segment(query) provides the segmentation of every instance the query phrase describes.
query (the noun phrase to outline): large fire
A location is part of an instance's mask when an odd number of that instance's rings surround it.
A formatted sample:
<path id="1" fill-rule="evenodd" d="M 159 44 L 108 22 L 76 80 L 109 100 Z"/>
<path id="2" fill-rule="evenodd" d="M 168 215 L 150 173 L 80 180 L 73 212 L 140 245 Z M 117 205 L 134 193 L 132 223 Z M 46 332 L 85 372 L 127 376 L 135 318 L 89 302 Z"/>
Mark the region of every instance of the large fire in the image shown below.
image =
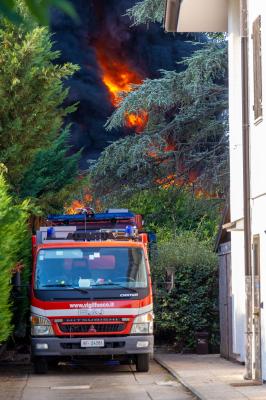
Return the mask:
<path id="1" fill-rule="evenodd" d="M 96 49 L 97 59 L 99 64 L 102 71 L 102 79 L 110 94 L 110 100 L 114 107 L 118 107 L 122 99 L 121 94 L 130 92 L 132 89 L 132 84 L 140 84 L 143 79 L 140 74 L 133 70 L 126 63 L 121 61 L 117 59 L 111 59 L 105 55 L 104 46 L 97 44 Z M 127 127 L 136 129 L 134 130 L 139 133 L 144 130 L 148 120 L 148 112 L 142 111 L 137 114 L 129 113 L 125 113 L 125 123 Z"/>
<path id="2" fill-rule="evenodd" d="M 133 89 L 132 85 L 141 84 L 143 80 L 143 78 L 138 72 L 133 70 L 128 63 L 120 60 L 114 55 L 110 56 L 110 51 L 106 52 L 105 49 L 105 45 L 100 39 L 95 46 L 97 60 L 102 72 L 102 80 L 109 92 L 111 104 L 117 108 L 123 99 L 123 93 L 129 93 Z M 212 195 L 199 188 L 194 187 L 198 178 L 198 173 L 192 170 L 185 179 L 174 174 L 171 174 L 164 178 L 156 180 L 156 183 L 163 188 L 166 189 L 172 186 L 189 186 L 193 187 L 194 194 L 198 197 L 212 197 Z M 129 128 L 133 128 L 135 132 L 140 133 L 144 130 L 149 118 L 148 114 L 145 110 L 141 110 L 138 114 L 130 113 L 125 113 L 125 125 Z M 168 158 L 160 159 L 159 153 L 163 150 L 166 155 L 177 150 L 174 142 L 169 137 L 163 149 L 159 150 L 156 145 L 150 146 L 153 148 L 148 151 L 148 156 L 162 163 L 168 163 Z"/>

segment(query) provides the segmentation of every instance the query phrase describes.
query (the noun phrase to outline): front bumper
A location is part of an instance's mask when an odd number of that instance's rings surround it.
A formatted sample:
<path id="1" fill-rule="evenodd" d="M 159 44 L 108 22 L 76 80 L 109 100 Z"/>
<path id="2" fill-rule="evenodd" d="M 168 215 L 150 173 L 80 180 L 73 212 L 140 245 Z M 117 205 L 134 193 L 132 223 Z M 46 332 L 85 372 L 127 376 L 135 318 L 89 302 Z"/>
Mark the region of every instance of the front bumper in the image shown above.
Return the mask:
<path id="1" fill-rule="evenodd" d="M 32 355 L 35 356 L 54 356 L 58 357 L 71 356 L 118 355 L 129 355 L 138 354 L 153 353 L 153 349 L 154 339 L 153 335 L 137 336 L 100 337 L 90 337 L 90 339 L 103 339 L 106 347 L 98 348 L 94 347 L 90 348 L 81 348 L 81 338 L 38 337 L 32 337 L 31 341 Z M 37 344 L 47 344 L 48 348 L 45 350 L 37 348 Z M 138 346 L 138 342 L 148 342 L 148 346 L 139 348 Z"/>

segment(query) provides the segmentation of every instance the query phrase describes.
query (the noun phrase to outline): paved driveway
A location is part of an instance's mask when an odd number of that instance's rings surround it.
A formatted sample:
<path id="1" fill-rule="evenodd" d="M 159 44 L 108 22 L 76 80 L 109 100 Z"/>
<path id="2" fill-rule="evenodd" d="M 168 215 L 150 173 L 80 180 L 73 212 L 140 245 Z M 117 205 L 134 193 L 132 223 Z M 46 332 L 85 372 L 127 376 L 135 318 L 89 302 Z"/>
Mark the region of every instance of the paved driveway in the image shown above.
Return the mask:
<path id="1" fill-rule="evenodd" d="M 189 400 L 193 399 L 192 395 L 185 390 L 177 381 L 156 363 L 152 361 L 149 373 L 136 373 L 133 366 L 124 365 L 118 366 L 69 364 L 56 367 L 50 370 L 47 375 L 37 375 L 33 374 L 30 366 L 18 366 L 0 365 L 0 400 L 7 400 L 107 400 Z"/>

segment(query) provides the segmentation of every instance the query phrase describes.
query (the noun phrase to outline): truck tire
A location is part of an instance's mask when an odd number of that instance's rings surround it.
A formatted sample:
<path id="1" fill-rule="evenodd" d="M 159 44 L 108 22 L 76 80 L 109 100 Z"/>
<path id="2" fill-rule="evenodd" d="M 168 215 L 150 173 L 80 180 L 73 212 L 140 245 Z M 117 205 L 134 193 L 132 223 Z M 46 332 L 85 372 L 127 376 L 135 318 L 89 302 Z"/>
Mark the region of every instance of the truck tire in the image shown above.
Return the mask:
<path id="1" fill-rule="evenodd" d="M 137 372 L 147 372 L 149 371 L 149 367 L 150 355 L 148 354 L 139 354 L 137 355 L 136 356 L 136 368 Z"/>
<path id="2" fill-rule="evenodd" d="M 33 359 L 34 368 L 34 372 L 37 374 L 46 374 L 48 371 L 48 363 L 46 359 L 42 357 L 37 357 Z"/>

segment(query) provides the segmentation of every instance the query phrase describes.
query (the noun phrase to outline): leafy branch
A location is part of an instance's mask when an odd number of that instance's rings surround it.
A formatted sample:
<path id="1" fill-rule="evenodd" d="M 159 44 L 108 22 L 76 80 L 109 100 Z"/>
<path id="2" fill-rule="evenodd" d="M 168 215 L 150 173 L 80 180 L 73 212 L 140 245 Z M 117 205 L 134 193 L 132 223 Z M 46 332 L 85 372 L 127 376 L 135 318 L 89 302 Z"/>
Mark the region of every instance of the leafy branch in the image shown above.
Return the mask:
<path id="1" fill-rule="evenodd" d="M 48 25 L 50 18 L 50 8 L 55 7 L 68 15 L 74 19 L 78 21 L 78 16 L 72 4 L 67 0 L 19 0 L 21 1 L 13 0 L 0 0 L 0 12 L 2 16 L 6 18 L 13 23 L 18 24 L 23 22 L 23 18 L 20 11 L 21 6 L 29 15 L 35 19 L 35 21 L 42 25 Z"/>

